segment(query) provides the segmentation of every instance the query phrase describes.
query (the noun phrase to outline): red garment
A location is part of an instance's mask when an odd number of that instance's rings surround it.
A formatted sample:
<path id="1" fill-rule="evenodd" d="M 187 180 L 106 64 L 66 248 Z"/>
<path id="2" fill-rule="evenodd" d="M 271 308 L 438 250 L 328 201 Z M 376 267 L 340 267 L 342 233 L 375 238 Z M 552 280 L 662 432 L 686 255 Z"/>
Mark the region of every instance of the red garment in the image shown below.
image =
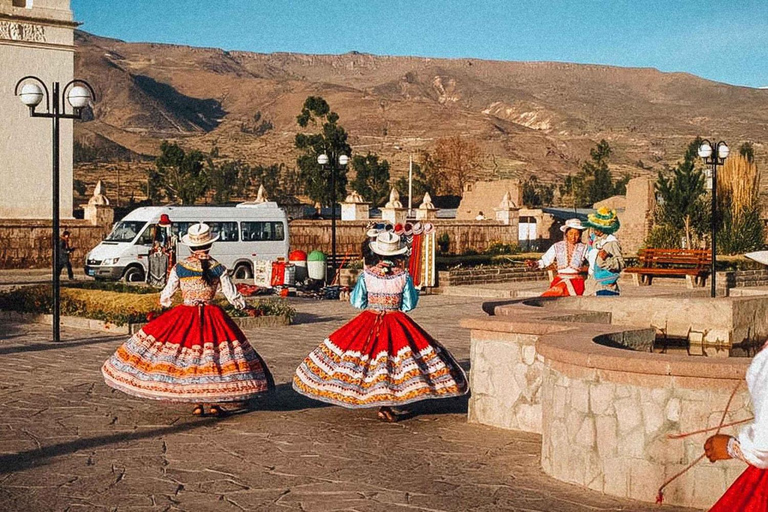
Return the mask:
<path id="1" fill-rule="evenodd" d="M 414 286 L 419 287 L 421 283 L 422 275 L 421 277 L 422 261 L 422 235 L 414 235 L 412 239 L 412 251 L 409 260 L 408 271 L 412 278 Z"/>
<path id="2" fill-rule="evenodd" d="M 333 333 L 303 361 L 294 375 L 293 386 L 296 391 L 311 398 L 350 408 L 371 407 L 400 405 L 430 398 L 441 398 L 464 395 L 467 391 L 468 385 L 464 372 L 449 352 L 404 313 L 397 311 L 378 312 L 366 310 Z"/>
<path id="3" fill-rule="evenodd" d="M 729 488 L 716 504 L 710 510 L 710 512 L 768 512 L 768 470 L 757 468 L 753 466 L 749 466 Z"/>
<path id="4" fill-rule="evenodd" d="M 549 286 L 551 287 L 540 296 L 544 297 L 561 297 L 577 295 L 583 295 L 585 287 L 585 282 L 584 278 L 580 276 L 571 278 L 564 278 L 557 274 Z M 569 282 L 573 290 L 573 294 L 568 286 Z"/>
<path id="5" fill-rule="evenodd" d="M 153 320 L 121 346 L 103 365 L 102 372 L 108 385 L 133 396 L 161 400 L 200 403 L 210 403 L 245 400 L 274 387 L 273 379 L 265 363 L 249 343 L 240 329 L 220 307 L 214 305 L 194 306 L 180 305 Z"/>

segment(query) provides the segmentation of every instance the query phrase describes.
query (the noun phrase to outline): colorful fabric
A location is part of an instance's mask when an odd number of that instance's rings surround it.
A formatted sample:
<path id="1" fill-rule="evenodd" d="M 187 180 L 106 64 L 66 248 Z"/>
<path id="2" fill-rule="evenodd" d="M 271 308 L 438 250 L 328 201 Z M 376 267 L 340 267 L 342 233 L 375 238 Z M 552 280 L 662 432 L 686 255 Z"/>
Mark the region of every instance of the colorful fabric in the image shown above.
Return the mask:
<path id="1" fill-rule="evenodd" d="M 552 281 L 549 289 L 544 292 L 541 296 L 544 297 L 562 297 L 583 295 L 585 287 L 585 280 L 580 276 L 567 276 L 557 275 Z"/>
<path id="2" fill-rule="evenodd" d="M 421 286 L 422 271 L 421 273 L 422 265 L 422 243 L 423 235 L 419 234 L 420 235 L 413 235 L 411 243 L 411 253 L 408 262 L 408 271 L 412 278 L 414 284 L 417 288 Z"/>
<path id="3" fill-rule="evenodd" d="M 561 241 L 555 243 L 547 250 L 538 263 L 539 268 L 546 268 L 555 263 L 559 274 L 577 274 L 581 272 L 587 257 L 588 247 L 582 243 L 578 243 L 574 245 L 569 260 L 568 253 L 568 245 L 566 241 Z"/>
<path id="4" fill-rule="evenodd" d="M 164 307 L 171 307 L 173 294 L 180 289 L 182 293 L 184 304 L 189 305 L 207 304 L 212 301 L 219 289 L 231 303 L 239 309 L 245 308 L 246 303 L 242 296 L 238 293 L 227 272 L 225 267 L 212 258 L 208 260 L 210 265 L 209 269 L 210 283 L 206 283 L 202 278 L 203 274 L 202 267 L 199 259 L 191 256 L 175 265 L 168 277 L 168 282 L 161 293 L 160 302 Z"/>
<path id="5" fill-rule="evenodd" d="M 274 387 L 274 381 L 265 363 L 248 342 L 244 334 L 222 309 L 214 305 L 188 306 L 181 305 L 165 313 L 148 324 L 125 343 L 103 364 L 102 371 L 106 383 L 110 386 L 131 395 L 143 398 L 179 402 L 210 403 L 247 400 Z"/>
<path id="6" fill-rule="evenodd" d="M 431 337 L 404 313 L 396 311 L 365 311 L 333 333 L 301 363 L 294 376 L 293 387 L 297 392 L 314 399 L 349 408 L 358 408 L 402 405 L 426 399 L 459 396 L 468 392 L 467 376 L 450 353 Z"/>
<path id="7" fill-rule="evenodd" d="M 418 298 L 418 293 L 415 289 L 408 273 L 401 268 L 378 265 L 366 268 L 351 295 L 350 300 L 354 307 L 361 309 L 370 309 L 380 311 L 408 311 L 415 308 Z"/>
<path id="8" fill-rule="evenodd" d="M 588 215 L 587 225 L 604 233 L 608 234 L 615 233 L 620 227 L 620 223 L 615 210 L 605 207 L 601 207 L 594 213 Z"/>
<path id="9" fill-rule="evenodd" d="M 622 250 L 617 238 L 612 234 L 596 237 L 593 233 L 587 258 L 589 263 L 589 275 L 586 284 L 585 295 L 597 295 L 602 291 L 610 291 L 614 295 L 618 295 L 620 291 L 618 281 L 621 271 L 626 267 L 622 254 Z M 599 254 L 604 249 L 608 255 L 602 259 Z"/>
<path id="10" fill-rule="evenodd" d="M 710 512 L 768 512 L 768 470 L 757 468 L 753 466 L 749 466 L 729 488 L 726 492 L 710 510 Z"/>

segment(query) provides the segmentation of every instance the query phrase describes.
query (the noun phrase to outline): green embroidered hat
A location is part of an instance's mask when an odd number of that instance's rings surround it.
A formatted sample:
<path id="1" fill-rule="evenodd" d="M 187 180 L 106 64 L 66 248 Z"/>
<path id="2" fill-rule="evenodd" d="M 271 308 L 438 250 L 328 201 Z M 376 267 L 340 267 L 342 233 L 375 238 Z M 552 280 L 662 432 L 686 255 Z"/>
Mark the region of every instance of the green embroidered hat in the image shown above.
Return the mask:
<path id="1" fill-rule="evenodd" d="M 595 213 L 588 215 L 587 225 L 604 233 L 609 234 L 615 233 L 620 227 L 620 223 L 615 210 L 603 207 L 598 209 Z"/>

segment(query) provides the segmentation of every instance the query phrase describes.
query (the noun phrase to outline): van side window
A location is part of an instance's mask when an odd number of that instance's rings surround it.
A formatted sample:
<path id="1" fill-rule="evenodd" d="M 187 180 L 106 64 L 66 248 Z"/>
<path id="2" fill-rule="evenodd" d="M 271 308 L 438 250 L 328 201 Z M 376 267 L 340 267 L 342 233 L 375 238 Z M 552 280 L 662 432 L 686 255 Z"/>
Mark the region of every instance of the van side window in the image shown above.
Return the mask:
<path id="1" fill-rule="evenodd" d="M 227 222 L 203 221 L 210 226 L 213 235 L 219 234 L 218 241 L 223 242 L 239 241 L 239 235 L 237 227 L 237 222 Z"/>
<path id="2" fill-rule="evenodd" d="M 172 233 L 179 241 L 182 236 L 186 234 L 190 226 L 198 222 L 173 222 L 171 227 Z"/>
<path id="3" fill-rule="evenodd" d="M 268 222 L 249 222 L 240 222 L 243 241 L 281 241 L 285 239 L 284 224 L 281 222 L 266 221 Z"/>

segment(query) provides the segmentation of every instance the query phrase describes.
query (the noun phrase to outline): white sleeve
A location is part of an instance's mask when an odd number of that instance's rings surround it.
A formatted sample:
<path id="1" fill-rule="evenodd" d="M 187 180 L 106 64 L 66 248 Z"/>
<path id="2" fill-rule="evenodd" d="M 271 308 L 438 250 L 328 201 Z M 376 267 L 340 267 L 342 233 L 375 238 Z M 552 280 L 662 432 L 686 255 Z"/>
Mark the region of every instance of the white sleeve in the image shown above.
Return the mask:
<path id="1" fill-rule="evenodd" d="M 179 280 L 178 276 L 176 272 L 176 268 L 174 267 L 169 274 L 168 279 L 166 285 L 162 291 L 160 297 L 160 305 L 164 307 L 170 307 L 172 304 L 172 298 L 175 293 L 179 288 Z"/>
<path id="2" fill-rule="evenodd" d="M 747 378 L 755 417 L 755 421 L 742 429 L 737 438 L 745 461 L 752 465 L 761 469 L 768 469 L 768 412 L 765 408 L 768 397 L 768 350 L 764 349 L 755 356 L 747 372 Z"/>
<path id="3" fill-rule="evenodd" d="M 553 244 L 545 253 L 542 257 L 538 262 L 538 265 L 540 269 L 546 268 L 550 266 L 554 262 L 556 257 L 555 248 L 555 244 Z"/>
<path id="4" fill-rule="evenodd" d="M 220 287 L 222 292 L 230 303 L 236 308 L 240 310 L 246 308 L 246 302 L 242 295 L 238 292 L 229 275 L 225 271 L 220 277 Z"/>

